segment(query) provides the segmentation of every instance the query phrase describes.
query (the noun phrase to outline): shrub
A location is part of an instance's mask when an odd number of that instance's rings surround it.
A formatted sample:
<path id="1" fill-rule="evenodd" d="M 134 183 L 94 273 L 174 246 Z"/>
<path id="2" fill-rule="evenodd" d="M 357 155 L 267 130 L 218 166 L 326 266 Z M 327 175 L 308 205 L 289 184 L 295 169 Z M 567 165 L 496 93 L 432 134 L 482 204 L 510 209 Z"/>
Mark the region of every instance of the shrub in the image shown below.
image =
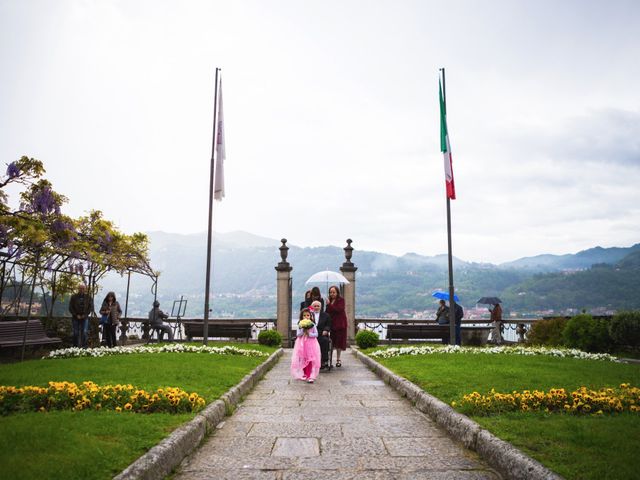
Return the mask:
<path id="1" fill-rule="evenodd" d="M 375 347 L 378 345 L 379 340 L 379 336 L 376 332 L 368 330 L 360 330 L 356 335 L 355 339 L 357 344 L 359 348 L 364 349 Z"/>
<path id="2" fill-rule="evenodd" d="M 611 338 L 617 345 L 624 346 L 640 347 L 640 312 L 630 312 L 620 312 L 613 317 L 609 325 L 609 331 Z"/>
<path id="3" fill-rule="evenodd" d="M 262 345 L 273 346 L 280 346 L 282 343 L 282 336 L 278 331 L 274 330 L 266 330 L 260 332 L 258 336 L 258 343 Z"/>
<path id="4" fill-rule="evenodd" d="M 560 346 L 564 344 L 562 335 L 568 320 L 567 318 L 561 317 L 544 319 L 533 323 L 526 337 L 528 344 L 535 345 Z"/>
<path id="5" fill-rule="evenodd" d="M 565 345 L 582 350 L 590 352 L 599 352 L 610 351 L 612 344 L 611 337 L 610 337 L 606 320 L 597 320 L 588 314 L 580 314 L 570 319 L 567 323 L 563 332 L 563 337 Z"/>

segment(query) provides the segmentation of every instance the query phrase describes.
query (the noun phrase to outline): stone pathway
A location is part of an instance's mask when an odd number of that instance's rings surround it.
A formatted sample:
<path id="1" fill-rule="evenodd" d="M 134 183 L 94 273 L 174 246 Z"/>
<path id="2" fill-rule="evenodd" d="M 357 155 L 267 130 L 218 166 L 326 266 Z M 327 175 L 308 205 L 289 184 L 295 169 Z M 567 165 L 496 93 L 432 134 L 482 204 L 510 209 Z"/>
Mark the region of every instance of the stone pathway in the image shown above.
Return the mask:
<path id="1" fill-rule="evenodd" d="M 232 416 L 227 418 L 199 449 L 183 461 L 175 476 L 175 480 L 226 479 L 235 480 L 250 479 L 291 480 L 325 478 L 329 480 L 364 479 L 500 479 L 499 475 L 492 470 L 474 453 L 453 441 L 430 420 L 371 372 L 347 350 L 343 355 L 343 367 L 321 374 L 314 385 L 291 379 L 289 372 L 291 350 L 286 350 L 280 361 L 253 390 Z"/>

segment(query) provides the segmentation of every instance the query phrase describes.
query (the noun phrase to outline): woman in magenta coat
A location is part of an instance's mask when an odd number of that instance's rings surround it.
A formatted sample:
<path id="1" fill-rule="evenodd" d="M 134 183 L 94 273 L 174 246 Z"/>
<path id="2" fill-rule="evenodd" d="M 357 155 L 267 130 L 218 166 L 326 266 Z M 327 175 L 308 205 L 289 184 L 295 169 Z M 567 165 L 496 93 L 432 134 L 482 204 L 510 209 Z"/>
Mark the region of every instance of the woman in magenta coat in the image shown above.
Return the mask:
<path id="1" fill-rule="evenodd" d="M 345 311 L 345 301 L 340 295 L 339 287 L 333 286 L 329 290 L 329 298 L 326 307 L 326 311 L 331 318 L 331 336 L 333 347 L 336 351 L 337 360 L 336 367 L 341 367 L 341 351 L 345 351 L 347 344 L 347 317 Z"/>

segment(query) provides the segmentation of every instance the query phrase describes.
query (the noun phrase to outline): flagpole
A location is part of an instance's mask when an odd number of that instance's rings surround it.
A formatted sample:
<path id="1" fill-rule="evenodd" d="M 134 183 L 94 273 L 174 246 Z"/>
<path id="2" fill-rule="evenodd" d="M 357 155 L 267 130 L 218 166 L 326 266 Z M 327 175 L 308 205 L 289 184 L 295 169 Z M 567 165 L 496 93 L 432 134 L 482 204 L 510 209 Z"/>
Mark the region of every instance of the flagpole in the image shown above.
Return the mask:
<path id="1" fill-rule="evenodd" d="M 449 195 L 447 193 L 446 198 L 447 220 L 448 255 L 448 265 L 449 287 L 449 307 L 450 343 L 452 345 L 456 343 L 455 327 L 455 306 L 456 306 L 454 297 L 455 293 L 453 275 L 452 237 L 451 232 L 451 212 Z M 442 72 L 442 84 L 444 111 L 446 116 L 446 93 L 445 70 L 444 67 L 439 70 Z"/>
<path id="2" fill-rule="evenodd" d="M 203 333 L 203 344 L 207 346 L 208 338 L 209 306 L 210 288 L 210 277 L 211 267 L 212 245 L 213 212 L 215 165 L 216 135 L 217 115 L 218 103 L 218 77 L 220 68 L 216 68 L 215 73 L 214 113 L 213 116 L 213 134 L 210 173 L 209 205 L 208 216 L 207 256 L 206 264 L 205 287 L 205 301 L 204 310 Z"/>

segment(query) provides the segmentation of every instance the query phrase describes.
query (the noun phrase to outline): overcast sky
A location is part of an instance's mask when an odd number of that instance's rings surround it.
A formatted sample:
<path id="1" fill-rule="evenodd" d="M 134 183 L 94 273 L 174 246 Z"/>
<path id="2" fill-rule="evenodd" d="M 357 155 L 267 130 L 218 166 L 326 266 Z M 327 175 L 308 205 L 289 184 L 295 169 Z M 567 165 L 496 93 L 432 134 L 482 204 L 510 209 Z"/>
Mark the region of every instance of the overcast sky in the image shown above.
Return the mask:
<path id="1" fill-rule="evenodd" d="M 447 252 L 444 166 L 439 148 L 438 69 L 445 66 L 449 126 L 458 199 L 452 202 L 453 253 L 461 259 L 496 263 L 542 253 L 572 253 L 595 246 L 628 246 L 640 241 L 640 1 L 316 1 L 0 0 L 0 161 L 3 166 L 25 154 L 43 161 L 55 189 L 70 199 L 65 211 L 74 217 L 97 208 L 127 232 L 160 230 L 182 234 L 206 231 L 215 67 L 222 67 L 227 155 L 225 169 L 227 197 L 215 207 L 215 228 L 223 232 L 242 230 L 304 246 L 339 245 L 350 236 L 356 249 L 431 255 Z"/>

